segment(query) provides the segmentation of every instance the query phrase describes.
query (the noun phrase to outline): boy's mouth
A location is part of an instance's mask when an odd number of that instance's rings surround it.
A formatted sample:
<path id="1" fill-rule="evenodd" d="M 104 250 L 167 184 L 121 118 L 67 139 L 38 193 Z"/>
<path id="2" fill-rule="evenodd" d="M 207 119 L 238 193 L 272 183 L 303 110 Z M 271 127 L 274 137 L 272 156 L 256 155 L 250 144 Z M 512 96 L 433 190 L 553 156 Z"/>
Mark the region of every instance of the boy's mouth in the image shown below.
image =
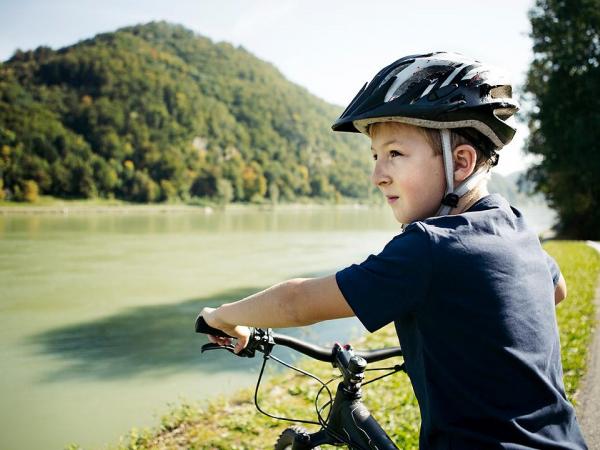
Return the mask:
<path id="1" fill-rule="evenodd" d="M 386 195 L 387 200 L 389 204 L 391 204 L 397 201 L 398 197 L 399 196 L 396 196 Z"/>

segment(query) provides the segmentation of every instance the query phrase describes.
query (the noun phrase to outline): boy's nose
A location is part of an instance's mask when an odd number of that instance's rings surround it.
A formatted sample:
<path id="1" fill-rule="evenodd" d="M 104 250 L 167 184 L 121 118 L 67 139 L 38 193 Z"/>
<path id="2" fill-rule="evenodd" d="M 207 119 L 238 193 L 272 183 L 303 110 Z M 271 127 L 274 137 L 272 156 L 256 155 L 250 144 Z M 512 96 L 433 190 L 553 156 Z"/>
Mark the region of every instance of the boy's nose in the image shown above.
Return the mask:
<path id="1" fill-rule="evenodd" d="M 372 180 L 373 184 L 377 187 L 390 184 L 391 183 L 391 179 L 385 170 L 385 168 L 377 161 L 373 170 L 372 176 Z"/>

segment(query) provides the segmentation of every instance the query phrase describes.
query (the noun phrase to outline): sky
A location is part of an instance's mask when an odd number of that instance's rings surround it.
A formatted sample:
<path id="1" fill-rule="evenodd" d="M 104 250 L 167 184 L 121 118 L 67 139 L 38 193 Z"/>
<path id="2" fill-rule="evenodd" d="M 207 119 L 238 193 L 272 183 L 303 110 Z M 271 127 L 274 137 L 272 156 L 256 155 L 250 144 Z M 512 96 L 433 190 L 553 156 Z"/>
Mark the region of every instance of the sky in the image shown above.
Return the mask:
<path id="1" fill-rule="evenodd" d="M 125 26 L 159 20 L 180 24 L 215 41 L 225 41 L 242 46 L 258 57 L 274 64 L 287 78 L 327 101 L 345 107 L 364 83 L 368 81 L 384 66 L 405 55 L 435 51 L 452 51 L 462 53 L 503 69 L 519 91 L 532 56 L 527 10 L 532 6 L 532 0 L 474 1 L 470 0 L 395 0 L 343 0 L 213 0 L 147 0 L 143 1 L 123 0 L 92 1 L 88 0 L 0 0 L 0 61 L 8 59 L 16 49 L 27 50 L 43 45 L 56 49 Z M 518 132 L 512 143 L 501 151 L 500 163 L 496 169 L 501 175 L 521 170 L 536 159 L 521 152 L 528 130 L 525 124 L 517 124 Z"/>

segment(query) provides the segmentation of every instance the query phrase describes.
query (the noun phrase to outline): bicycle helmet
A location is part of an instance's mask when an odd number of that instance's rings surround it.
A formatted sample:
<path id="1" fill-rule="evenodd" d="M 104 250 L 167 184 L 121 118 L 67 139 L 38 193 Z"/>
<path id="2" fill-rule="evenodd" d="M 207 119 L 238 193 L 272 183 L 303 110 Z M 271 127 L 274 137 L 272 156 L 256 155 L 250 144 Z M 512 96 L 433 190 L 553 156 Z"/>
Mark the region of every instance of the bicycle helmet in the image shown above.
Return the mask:
<path id="1" fill-rule="evenodd" d="M 505 77 L 496 70 L 476 60 L 454 53 L 436 52 L 427 54 L 406 56 L 383 68 L 370 83 L 366 83 L 332 126 L 333 131 L 360 132 L 368 135 L 368 126 L 376 122 L 395 121 L 430 128 L 440 129 L 447 186 L 438 215 L 446 214 L 458 204 L 458 200 L 478 183 L 487 174 L 487 169 L 480 169 L 475 172 L 455 189 L 453 178 L 454 168 L 449 129 L 454 129 L 469 140 L 489 157 L 512 140 L 517 129 L 505 122 L 519 109 L 517 103 L 512 97 L 512 87 Z"/>

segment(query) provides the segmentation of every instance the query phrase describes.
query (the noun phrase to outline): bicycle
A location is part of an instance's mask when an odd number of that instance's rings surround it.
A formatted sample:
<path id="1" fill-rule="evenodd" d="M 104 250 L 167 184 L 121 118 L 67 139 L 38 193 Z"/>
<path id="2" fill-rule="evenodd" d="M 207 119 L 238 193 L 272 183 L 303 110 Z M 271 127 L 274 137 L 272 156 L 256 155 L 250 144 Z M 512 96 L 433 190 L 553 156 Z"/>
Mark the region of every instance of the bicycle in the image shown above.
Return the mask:
<path id="1" fill-rule="evenodd" d="M 270 329 L 251 328 L 249 343 L 237 356 L 253 358 L 258 351 L 264 355 L 254 394 L 254 402 L 258 411 L 274 419 L 320 425 L 318 432 L 310 433 L 303 427 L 295 425 L 283 431 L 275 444 L 275 450 L 290 449 L 294 450 L 319 449 L 321 445 L 346 445 L 349 449 L 364 450 L 379 450 L 398 449 L 380 425 L 372 416 L 362 401 L 362 386 L 406 369 L 404 363 L 385 368 L 367 369 L 367 363 L 375 362 L 402 355 L 401 347 L 396 347 L 366 351 L 356 351 L 348 344 L 343 346 L 337 343 L 330 349 L 308 343 L 296 338 L 274 332 Z M 263 411 L 258 402 L 258 392 L 266 363 L 270 358 L 321 383 L 321 387 L 315 396 L 315 407 L 318 421 L 301 420 L 275 416 Z M 314 375 L 293 366 L 272 355 L 271 352 L 276 345 L 282 345 L 317 360 L 330 363 L 340 371 L 340 375 L 324 382 Z M 210 327 L 200 314 L 196 320 L 195 326 L 196 332 L 224 337 L 230 337 L 221 331 Z M 233 353 L 233 345 L 222 345 L 209 343 L 202 346 L 202 352 L 209 350 L 224 349 Z M 365 382 L 365 372 L 372 370 L 388 370 L 388 373 Z M 341 379 L 333 399 L 328 384 L 337 379 Z M 319 408 L 318 401 L 323 390 L 329 394 L 329 400 Z M 323 418 L 323 411 L 329 406 L 328 414 Z"/>

